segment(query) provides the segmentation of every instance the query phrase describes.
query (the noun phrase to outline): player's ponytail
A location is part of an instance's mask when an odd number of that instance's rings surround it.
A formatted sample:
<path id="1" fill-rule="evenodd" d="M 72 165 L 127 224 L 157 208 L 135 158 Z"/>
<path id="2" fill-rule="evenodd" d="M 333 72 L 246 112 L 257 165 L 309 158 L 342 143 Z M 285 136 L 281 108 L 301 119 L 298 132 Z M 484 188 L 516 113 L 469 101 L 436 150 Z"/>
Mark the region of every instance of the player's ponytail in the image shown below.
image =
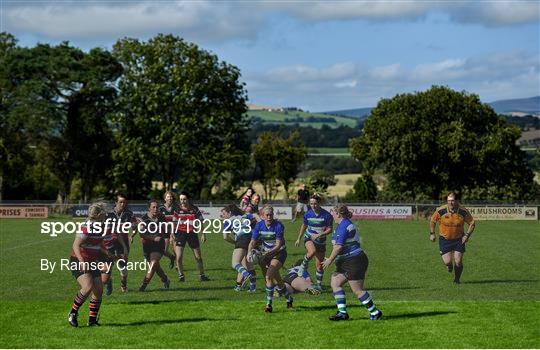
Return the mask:
<path id="1" fill-rule="evenodd" d="M 339 214 L 341 217 L 349 219 L 352 218 L 352 212 L 350 212 L 347 206 L 343 204 L 336 204 L 333 209 L 335 213 Z"/>

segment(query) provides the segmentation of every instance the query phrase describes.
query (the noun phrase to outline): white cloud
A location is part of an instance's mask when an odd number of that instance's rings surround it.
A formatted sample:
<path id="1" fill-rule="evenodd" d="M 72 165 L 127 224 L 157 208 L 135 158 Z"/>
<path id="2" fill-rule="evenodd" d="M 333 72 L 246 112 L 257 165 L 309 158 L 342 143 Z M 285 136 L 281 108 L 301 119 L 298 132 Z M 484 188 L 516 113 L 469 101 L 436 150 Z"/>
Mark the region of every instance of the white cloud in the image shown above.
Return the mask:
<path id="1" fill-rule="evenodd" d="M 240 8 L 234 9 L 224 3 L 211 3 L 207 1 L 147 2 L 124 3 L 120 5 L 102 2 L 83 4 L 79 2 L 55 2 L 45 5 L 41 4 L 37 5 L 11 6 L 5 9 L 6 26 L 9 31 L 20 32 L 32 32 L 53 39 L 97 38 L 111 36 L 115 38 L 123 36 L 143 36 L 160 32 L 173 32 L 192 40 L 210 41 L 237 38 L 253 38 L 256 34 L 255 28 L 263 19 L 256 13 Z"/>
<path id="2" fill-rule="evenodd" d="M 300 66 L 280 67 L 263 74 L 246 74 L 247 86 L 251 100 L 255 103 L 259 103 L 309 106 L 308 110 L 319 111 L 374 106 L 380 98 L 389 98 L 397 94 L 424 90 L 433 85 L 444 85 L 459 91 L 463 90 L 478 94 L 484 101 L 488 102 L 500 99 L 532 96 L 540 94 L 540 57 L 537 53 L 513 52 L 511 53 L 496 53 L 468 58 L 449 58 L 436 62 L 427 62 L 408 68 L 398 63 L 375 67 L 366 67 L 360 63 L 343 63 L 321 68 L 316 68 L 304 65 Z M 339 70 L 335 67 L 347 67 Z"/>
<path id="3" fill-rule="evenodd" d="M 423 19 L 431 13 L 447 13 L 451 20 L 463 23 L 478 23 L 489 26 L 510 25 L 540 21 L 540 1 L 492 1 L 470 2 L 406 1 L 345 1 L 263 2 L 230 1 L 214 2 L 206 0 L 197 1 L 170 1 L 108 2 L 104 1 L 94 2 L 63 1 L 59 2 L 11 2 L 4 6 L 4 30 L 17 33 L 30 33 L 51 39 L 104 38 L 127 36 L 142 36 L 154 34 L 158 32 L 171 32 L 192 40 L 208 42 L 235 39 L 254 39 L 261 30 L 266 27 L 268 17 L 277 14 L 294 18 L 304 22 L 317 22 L 351 20 L 386 21 L 407 21 Z"/>

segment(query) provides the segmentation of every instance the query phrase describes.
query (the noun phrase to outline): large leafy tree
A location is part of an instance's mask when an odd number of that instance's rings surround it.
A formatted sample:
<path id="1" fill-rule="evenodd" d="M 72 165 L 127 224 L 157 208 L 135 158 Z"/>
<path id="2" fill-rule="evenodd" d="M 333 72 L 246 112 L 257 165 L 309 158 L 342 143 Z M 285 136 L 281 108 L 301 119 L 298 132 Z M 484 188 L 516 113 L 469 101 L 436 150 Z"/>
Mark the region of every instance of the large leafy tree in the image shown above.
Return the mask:
<path id="1" fill-rule="evenodd" d="M 249 124 L 245 116 L 247 96 L 237 68 L 219 60 L 216 56 L 175 36 L 161 34 L 145 42 L 134 39 L 122 39 L 114 45 L 114 53 L 124 68 L 124 74 L 119 83 L 121 109 L 117 119 L 119 148 L 114 152 L 115 166 L 113 173 L 118 184 L 126 186 L 129 193 L 137 193 L 137 186 L 148 186 L 148 181 L 154 177 L 161 179 L 165 188 L 170 189 L 176 181 L 180 188 L 199 196 L 207 196 L 211 188 L 226 173 L 237 171 L 247 162 L 249 147 L 244 136 Z"/>
<path id="2" fill-rule="evenodd" d="M 477 95 L 454 91 L 446 87 L 435 86 L 424 92 L 397 95 L 393 98 L 381 100 L 366 122 L 362 136 L 352 140 L 350 144 L 353 156 L 362 161 L 370 171 L 380 166 L 388 177 L 385 194 L 395 199 L 438 199 L 448 190 L 460 190 L 466 198 L 483 199 L 526 199 L 534 195 L 535 189 L 532 172 L 525 161 L 525 155 L 515 143 L 520 135 L 519 129 L 509 124 L 495 113 L 491 107 L 481 102 Z"/>
<path id="3" fill-rule="evenodd" d="M 287 139 L 282 138 L 276 134 L 271 132 L 264 132 L 259 135 L 258 143 L 252 145 L 252 152 L 255 164 L 260 170 L 260 179 L 263 185 L 266 198 L 273 199 L 276 195 L 279 184 L 283 185 L 286 196 L 288 193 L 289 187 L 296 177 L 299 170 L 300 166 L 307 156 L 307 150 L 300 141 L 300 136 L 298 132 L 291 133 Z"/>
<path id="4" fill-rule="evenodd" d="M 1 115 L 2 121 L 2 172 L 10 175 L 5 187 L 19 197 L 38 198 L 42 196 L 39 190 L 42 175 L 53 176 L 62 199 L 68 197 L 74 179 L 79 178 L 81 196 L 86 200 L 91 196 L 94 185 L 105 176 L 113 144 L 109 117 L 114 108 L 116 90 L 113 84 L 121 72 L 121 67 L 108 51 L 94 49 L 86 53 L 65 43 L 55 46 L 39 44 L 32 48 L 24 48 L 13 45 L 14 39 L 4 32 L 1 46 L 3 51 L 0 74 L 0 82 L 2 89 Z M 33 182 L 33 189 L 23 187 L 16 181 L 21 178 Z"/>

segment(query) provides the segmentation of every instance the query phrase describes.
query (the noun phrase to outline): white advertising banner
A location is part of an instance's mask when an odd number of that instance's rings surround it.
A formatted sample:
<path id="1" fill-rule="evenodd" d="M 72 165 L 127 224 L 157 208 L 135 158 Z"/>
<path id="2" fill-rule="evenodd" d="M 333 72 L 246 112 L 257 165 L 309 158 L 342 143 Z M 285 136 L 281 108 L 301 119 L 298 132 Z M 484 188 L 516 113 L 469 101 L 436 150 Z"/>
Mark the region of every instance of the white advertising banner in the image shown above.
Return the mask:
<path id="1" fill-rule="evenodd" d="M 348 208 L 353 214 L 352 220 L 378 220 L 401 219 L 413 219 L 412 206 L 348 206 Z M 324 206 L 325 209 L 329 211 L 332 207 L 328 206 Z"/>
<path id="2" fill-rule="evenodd" d="M 288 220 L 292 219 L 292 207 L 278 206 L 274 206 L 274 218 L 281 220 Z M 205 219 L 219 219 L 221 210 L 224 207 L 198 207 Z"/>
<path id="3" fill-rule="evenodd" d="M 472 216 L 476 220 L 537 220 L 538 216 L 538 208 L 536 207 L 512 206 L 514 207 L 496 207 L 492 206 L 474 207 L 470 207 L 466 206 Z"/>

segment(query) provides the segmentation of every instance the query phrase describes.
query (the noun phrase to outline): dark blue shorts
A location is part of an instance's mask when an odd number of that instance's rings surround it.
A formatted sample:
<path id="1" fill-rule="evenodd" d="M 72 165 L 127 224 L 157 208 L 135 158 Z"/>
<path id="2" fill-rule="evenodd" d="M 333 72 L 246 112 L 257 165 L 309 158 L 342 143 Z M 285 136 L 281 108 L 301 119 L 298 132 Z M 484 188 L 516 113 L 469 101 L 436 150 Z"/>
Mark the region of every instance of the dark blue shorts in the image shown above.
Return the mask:
<path id="1" fill-rule="evenodd" d="M 457 251 L 463 253 L 465 252 L 465 244 L 462 243 L 462 238 L 460 238 L 448 240 L 441 236 L 439 236 L 439 242 L 440 254 L 442 255 L 452 251 Z"/>

